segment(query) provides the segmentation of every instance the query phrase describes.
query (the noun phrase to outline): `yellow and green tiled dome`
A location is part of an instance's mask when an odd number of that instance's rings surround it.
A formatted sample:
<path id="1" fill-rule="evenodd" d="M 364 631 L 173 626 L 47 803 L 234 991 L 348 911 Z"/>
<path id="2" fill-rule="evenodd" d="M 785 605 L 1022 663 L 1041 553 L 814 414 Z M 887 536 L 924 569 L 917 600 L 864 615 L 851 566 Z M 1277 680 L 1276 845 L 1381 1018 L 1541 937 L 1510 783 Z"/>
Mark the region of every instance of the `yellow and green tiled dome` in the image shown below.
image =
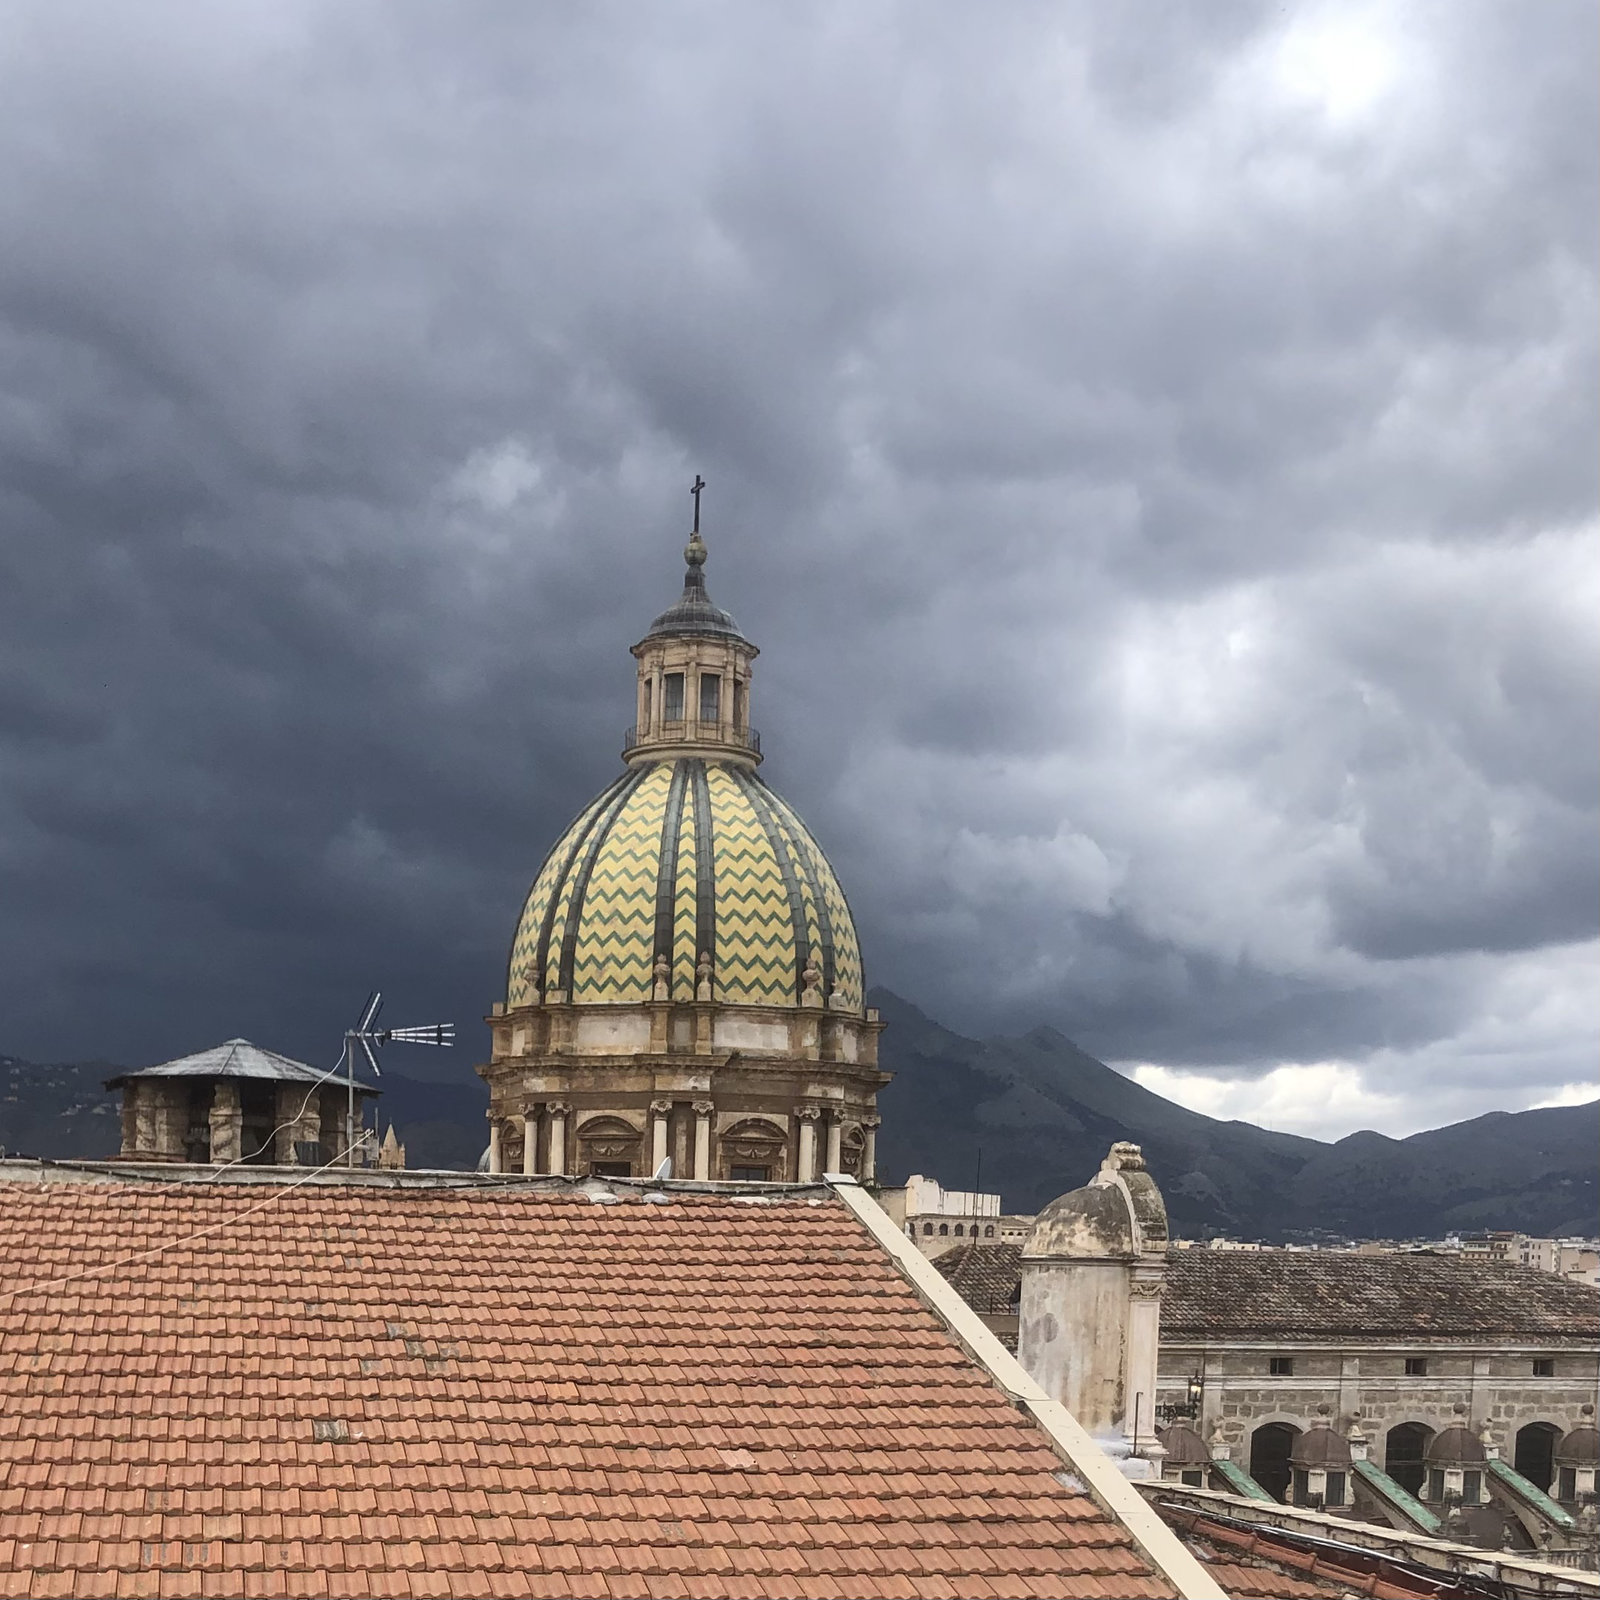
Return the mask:
<path id="1" fill-rule="evenodd" d="M 658 957 L 669 962 L 672 999 L 694 998 L 697 960 L 703 951 L 714 960 L 715 998 L 723 1003 L 782 1006 L 799 1004 L 808 965 L 815 965 L 822 995 L 855 1012 L 863 1005 L 862 961 L 845 895 L 821 850 L 796 814 L 746 766 L 685 756 L 631 769 L 585 808 L 553 847 L 531 889 L 511 948 L 507 1006 L 533 1005 L 562 991 L 577 1005 L 635 1003 L 651 999 Z"/>

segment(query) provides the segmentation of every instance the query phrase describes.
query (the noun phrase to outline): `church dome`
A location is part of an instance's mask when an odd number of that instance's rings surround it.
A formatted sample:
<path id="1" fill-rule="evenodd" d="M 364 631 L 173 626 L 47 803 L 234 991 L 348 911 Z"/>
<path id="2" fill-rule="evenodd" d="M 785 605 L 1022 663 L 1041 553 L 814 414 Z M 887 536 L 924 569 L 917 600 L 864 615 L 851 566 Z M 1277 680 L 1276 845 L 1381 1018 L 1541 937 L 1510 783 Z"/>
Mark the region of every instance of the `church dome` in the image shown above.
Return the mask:
<path id="1" fill-rule="evenodd" d="M 863 1005 L 862 965 L 856 932 L 843 892 L 822 851 L 793 810 L 745 763 L 684 756 L 636 765 L 589 804 L 563 834 L 544 862 L 526 901 L 510 952 L 507 1007 L 534 1005 L 562 993 L 577 1005 L 635 1004 L 653 999 L 658 961 L 664 960 L 672 1000 L 694 999 L 701 953 L 711 956 L 715 999 L 725 1004 L 796 1006 L 811 981 L 820 1000 L 859 1015 Z"/>

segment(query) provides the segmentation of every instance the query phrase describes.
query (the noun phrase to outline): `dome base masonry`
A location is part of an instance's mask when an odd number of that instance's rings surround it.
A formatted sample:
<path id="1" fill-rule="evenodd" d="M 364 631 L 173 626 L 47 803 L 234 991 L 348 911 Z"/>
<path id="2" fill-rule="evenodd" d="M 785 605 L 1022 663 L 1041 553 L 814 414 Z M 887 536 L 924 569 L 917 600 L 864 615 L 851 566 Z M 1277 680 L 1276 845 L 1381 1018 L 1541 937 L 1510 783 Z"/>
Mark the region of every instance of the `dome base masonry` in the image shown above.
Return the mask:
<path id="1" fill-rule="evenodd" d="M 823 852 L 797 815 L 758 775 L 761 744 L 749 721 L 750 672 L 757 650 L 705 592 L 705 547 L 697 529 L 688 544 L 683 595 L 632 649 L 639 666 L 635 719 L 624 740 L 625 773 L 580 812 L 545 858 L 528 895 L 512 942 L 505 1000 L 491 1013 L 492 1061 L 478 1069 L 490 1090 L 489 1164 L 493 1170 L 644 1178 L 670 1161 L 674 1176 L 717 1181 L 806 1182 L 832 1171 L 874 1179 L 878 1089 L 890 1080 L 877 1066 L 878 1015 L 864 1007 L 863 961 L 847 900 Z"/>

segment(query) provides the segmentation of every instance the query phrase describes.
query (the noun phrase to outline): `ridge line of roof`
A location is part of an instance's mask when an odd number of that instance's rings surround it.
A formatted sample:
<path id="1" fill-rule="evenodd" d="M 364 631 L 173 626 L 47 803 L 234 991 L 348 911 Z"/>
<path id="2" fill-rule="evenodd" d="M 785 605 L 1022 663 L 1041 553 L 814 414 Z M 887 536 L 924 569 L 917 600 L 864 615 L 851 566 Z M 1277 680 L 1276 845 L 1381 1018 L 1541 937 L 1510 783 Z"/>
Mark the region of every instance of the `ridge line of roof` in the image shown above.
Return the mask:
<path id="1" fill-rule="evenodd" d="M 942 1322 L 955 1340 L 1018 1409 L 1024 1411 L 1047 1436 L 1056 1454 L 1082 1479 L 1088 1493 L 1107 1514 L 1124 1526 L 1145 1560 L 1186 1600 L 1226 1600 L 1223 1590 L 1063 1405 L 1049 1397 L 920 1251 L 909 1243 L 869 1193 L 849 1176 L 828 1173 L 824 1180 L 874 1238 L 923 1304 Z"/>

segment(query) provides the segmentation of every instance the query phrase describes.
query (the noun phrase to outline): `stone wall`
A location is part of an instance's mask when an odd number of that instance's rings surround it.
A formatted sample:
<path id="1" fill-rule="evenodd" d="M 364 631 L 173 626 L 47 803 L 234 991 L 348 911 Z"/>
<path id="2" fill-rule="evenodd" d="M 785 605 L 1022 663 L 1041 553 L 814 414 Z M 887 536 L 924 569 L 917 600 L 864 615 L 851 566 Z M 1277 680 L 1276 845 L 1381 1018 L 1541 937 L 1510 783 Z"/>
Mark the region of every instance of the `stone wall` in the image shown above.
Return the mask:
<path id="1" fill-rule="evenodd" d="M 1401 1423 L 1422 1422 L 1436 1431 L 1459 1419 L 1453 1407 L 1464 1404 L 1475 1428 L 1488 1424 L 1505 1460 L 1513 1457 L 1517 1430 L 1531 1422 L 1550 1422 L 1565 1432 L 1579 1423 L 1581 1406 L 1595 1403 L 1600 1383 L 1600 1349 L 1486 1350 L 1482 1346 L 1438 1345 L 1429 1348 L 1371 1345 L 1198 1346 L 1163 1343 L 1159 1369 L 1159 1400 L 1181 1403 L 1190 1376 L 1198 1371 L 1204 1384 L 1200 1431 L 1230 1446 L 1235 1459 L 1247 1463 L 1251 1431 L 1265 1422 L 1287 1421 L 1304 1430 L 1325 1404 L 1342 1425 L 1359 1414 L 1376 1463 L 1385 1464 L 1385 1433 Z M 1268 1363 L 1273 1355 L 1291 1357 L 1295 1367 L 1291 1376 L 1272 1376 Z M 1426 1375 L 1407 1376 L 1405 1358 L 1422 1356 L 1429 1362 Z M 1534 1377 L 1534 1359 L 1554 1361 L 1555 1377 Z"/>

